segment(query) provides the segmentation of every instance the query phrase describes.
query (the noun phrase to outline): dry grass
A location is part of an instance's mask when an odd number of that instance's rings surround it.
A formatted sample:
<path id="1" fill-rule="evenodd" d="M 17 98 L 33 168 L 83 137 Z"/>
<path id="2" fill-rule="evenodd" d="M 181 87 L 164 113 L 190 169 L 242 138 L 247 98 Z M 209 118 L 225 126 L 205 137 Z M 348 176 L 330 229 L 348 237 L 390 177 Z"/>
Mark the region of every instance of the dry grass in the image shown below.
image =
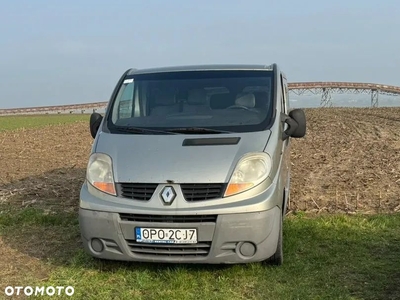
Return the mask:
<path id="1" fill-rule="evenodd" d="M 50 270 L 49 266 L 46 266 L 39 258 L 35 258 L 17 248 L 12 247 L 6 242 L 2 236 L 0 236 L 0 279 L 0 287 L 2 292 L 6 286 L 20 286 L 22 281 L 26 282 L 33 281 L 32 279 L 37 280 L 47 279 Z"/>

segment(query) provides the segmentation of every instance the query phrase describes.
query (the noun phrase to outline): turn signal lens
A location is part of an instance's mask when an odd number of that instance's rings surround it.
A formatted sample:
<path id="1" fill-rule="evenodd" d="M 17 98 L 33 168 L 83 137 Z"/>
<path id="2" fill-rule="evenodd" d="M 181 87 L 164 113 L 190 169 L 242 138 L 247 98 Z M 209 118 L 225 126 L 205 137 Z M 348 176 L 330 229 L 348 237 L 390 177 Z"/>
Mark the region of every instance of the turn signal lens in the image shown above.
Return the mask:
<path id="1" fill-rule="evenodd" d="M 113 183 L 99 182 L 94 182 L 93 185 L 95 187 L 101 191 L 114 195 L 116 194 L 115 187 Z"/>
<path id="2" fill-rule="evenodd" d="M 249 189 L 254 185 L 251 183 L 232 183 L 230 184 L 229 184 L 225 193 L 225 196 L 230 196 L 244 191 Z"/>

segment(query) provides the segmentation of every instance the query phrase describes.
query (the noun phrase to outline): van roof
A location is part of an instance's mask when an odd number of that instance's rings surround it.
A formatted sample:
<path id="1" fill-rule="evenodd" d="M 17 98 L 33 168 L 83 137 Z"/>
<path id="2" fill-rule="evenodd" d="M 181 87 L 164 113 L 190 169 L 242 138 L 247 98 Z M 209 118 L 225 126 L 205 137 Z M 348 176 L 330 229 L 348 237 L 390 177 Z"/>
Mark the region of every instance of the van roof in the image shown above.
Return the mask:
<path id="1" fill-rule="evenodd" d="M 241 64 L 240 64 L 215 64 L 211 65 L 192 65 L 174 66 L 162 67 L 158 68 L 136 69 L 130 69 L 127 74 L 128 75 L 150 74 L 153 73 L 176 72 L 195 71 L 203 71 L 226 70 L 251 70 L 268 71 L 272 71 L 274 67 L 274 64 L 268 65 Z"/>

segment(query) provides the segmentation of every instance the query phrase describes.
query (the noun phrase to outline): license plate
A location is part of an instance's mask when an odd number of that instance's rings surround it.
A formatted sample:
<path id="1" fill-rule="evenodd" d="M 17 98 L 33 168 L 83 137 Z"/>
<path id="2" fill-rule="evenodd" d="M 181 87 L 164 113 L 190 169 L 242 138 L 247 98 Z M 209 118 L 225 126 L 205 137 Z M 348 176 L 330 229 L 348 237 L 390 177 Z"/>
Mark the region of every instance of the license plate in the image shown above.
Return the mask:
<path id="1" fill-rule="evenodd" d="M 152 228 L 146 228 L 136 227 L 135 229 L 136 241 L 144 243 L 171 243 L 175 244 L 182 243 L 188 244 L 197 243 L 197 229 L 174 229 Z"/>

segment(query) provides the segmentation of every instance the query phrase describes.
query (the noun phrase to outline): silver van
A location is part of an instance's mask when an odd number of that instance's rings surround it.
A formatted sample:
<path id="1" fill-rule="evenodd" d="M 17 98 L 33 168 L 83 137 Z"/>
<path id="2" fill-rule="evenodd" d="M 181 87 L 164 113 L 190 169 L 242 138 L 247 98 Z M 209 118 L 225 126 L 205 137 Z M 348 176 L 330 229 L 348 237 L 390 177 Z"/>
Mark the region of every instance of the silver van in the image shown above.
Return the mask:
<path id="1" fill-rule="evenodd" d="M 279 265 L 283 263 L 282 238 L 283 220 L 288 206 L 290 187 L 290 138 L 302 138 L 306 132 L 306 118 L 302 109 L 289 110 L 288 87 L 286 77 L 276 64 L 268 65 L 216 65 L 184 66 L 141 70 L 129 69 L 122 76 L 116 86 L 103 116 L 94 112 L 90 118 L 90 130 L 94 141 L 87 168 L 86 178 L 80 193 L 79 223 L 84 248 L 92 256 L 103 259 L 148 262 L 231 264 L 237 263 L 264 262 Z"/>

